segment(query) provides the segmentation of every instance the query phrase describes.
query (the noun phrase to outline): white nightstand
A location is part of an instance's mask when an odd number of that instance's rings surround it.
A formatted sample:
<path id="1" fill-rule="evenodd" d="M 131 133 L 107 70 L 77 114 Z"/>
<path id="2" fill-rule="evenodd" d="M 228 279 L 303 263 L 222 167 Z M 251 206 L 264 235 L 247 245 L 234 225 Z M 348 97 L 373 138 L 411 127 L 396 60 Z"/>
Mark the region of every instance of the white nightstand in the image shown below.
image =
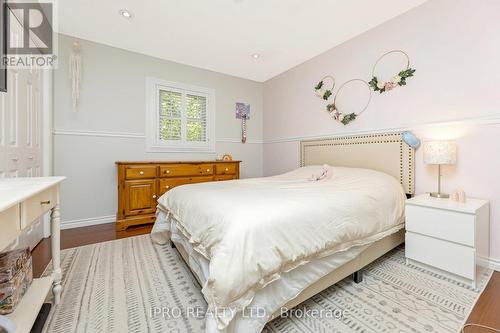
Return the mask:
<path id="1" fill-rule="evenodd" d="M 406 219 L 405 252 L 408 263 L 414 264 L 426 267 L 430 266 L 459 280 L 470 283 L 475 288 L 478 274 L 478 264 L 484 265 L 484 259 L 489 258 L 489 201 L 477 199 L 467 199 L 467 203 L 461 203 L 446 199 L 431 198 L 428 193 L 406 200 Z"/>

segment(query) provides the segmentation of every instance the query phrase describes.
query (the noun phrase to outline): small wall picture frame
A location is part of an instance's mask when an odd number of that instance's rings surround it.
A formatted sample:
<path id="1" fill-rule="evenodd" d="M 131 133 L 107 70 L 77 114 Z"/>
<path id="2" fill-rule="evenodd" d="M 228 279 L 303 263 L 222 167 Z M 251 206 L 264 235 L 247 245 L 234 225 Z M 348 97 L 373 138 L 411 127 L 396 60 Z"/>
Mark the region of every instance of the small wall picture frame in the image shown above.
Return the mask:
<path id="1" fill-rule="evenodd" d="M 250 119 L 250 104 L 239 102 L 237 102 L 235 106 L 235 109 L 236 119 L 246 119 L 246 120 Z"/>

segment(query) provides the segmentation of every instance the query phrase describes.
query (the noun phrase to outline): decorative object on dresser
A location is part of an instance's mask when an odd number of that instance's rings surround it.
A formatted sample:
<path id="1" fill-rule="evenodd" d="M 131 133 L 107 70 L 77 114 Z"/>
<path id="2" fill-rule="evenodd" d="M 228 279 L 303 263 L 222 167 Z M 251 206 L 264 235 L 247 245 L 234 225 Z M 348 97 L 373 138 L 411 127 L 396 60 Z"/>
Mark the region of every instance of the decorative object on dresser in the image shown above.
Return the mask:
<path id="1" fill-rule="evenodd" d="M 465 204 L 448 199 L 430 197 L 428 194 L 422 194 L 406 201 L 406 254 L 407 262 L 419 264 L 436 268 L 443 272 L 451 273 L 453 278 L 469 283 L 475 288 L 481 266 L 489 256 L 489 201 L 469 198 Z"/>
<path id="2" fill-rule="evenodd" d="M 227 161 L 199 161 L 177 162 L 116 162 L 118 179 L 118 208 L 116 230 L 124 230 L 130 226 L 155 222 L 157 199 L 167 191 L 177 186 L 195 183 L 239 179 L 239 167 L 240 161 Z"/>
<path id="3" fill-rule="evenodd" d="M 0 180 L 0 222 L 1 226 L 0 241 L 0 250 L 8 250 L 22 232 L 30 228 L 34 222 L 47 213 L 51 212 L 51 247 L 53 268 L 52 273 L 44 277 L 34 279 L 13 312 L 6 316 L 16 324 L 16 333 L 29 333 L 51 287 L 54 295 L 54 305 L 59 303 L 62 289 L 61 284 L 60 251 L 60 184 L 66 177 L 36 177 L 34 178 L 9 178 Z"/>
<path id="4" fill-rule="evenodd" d="M 441 165 L 451 165 L 456 163 L 456 159 L 457 151 L 455 143 L 448 141 L 428 141 L 424 143 L 424 162 L 427 164 L 438 165 L 438 192 L 431 192 L 430 196 L 438 198 L 449 198 L 449 194 L 441 193 Z"/>

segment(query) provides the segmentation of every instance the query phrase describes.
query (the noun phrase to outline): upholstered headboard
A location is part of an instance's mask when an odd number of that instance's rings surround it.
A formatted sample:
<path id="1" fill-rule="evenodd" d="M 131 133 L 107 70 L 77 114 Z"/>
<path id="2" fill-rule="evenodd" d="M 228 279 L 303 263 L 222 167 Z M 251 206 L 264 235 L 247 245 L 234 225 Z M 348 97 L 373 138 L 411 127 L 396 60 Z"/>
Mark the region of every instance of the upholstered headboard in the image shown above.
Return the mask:
<path id="1" fill-rule="evenodd" d="M 393 176 L 402 184 L 407 194 L 414 194 L 414 149 L 403 142 L 402 137 L 402 133 L 384 133 L 348 136 L 302 141 L 301 144 L 301 166 L 320 164 L 329 164 L 335 166 L 367 168 L 383 172 Z"/>

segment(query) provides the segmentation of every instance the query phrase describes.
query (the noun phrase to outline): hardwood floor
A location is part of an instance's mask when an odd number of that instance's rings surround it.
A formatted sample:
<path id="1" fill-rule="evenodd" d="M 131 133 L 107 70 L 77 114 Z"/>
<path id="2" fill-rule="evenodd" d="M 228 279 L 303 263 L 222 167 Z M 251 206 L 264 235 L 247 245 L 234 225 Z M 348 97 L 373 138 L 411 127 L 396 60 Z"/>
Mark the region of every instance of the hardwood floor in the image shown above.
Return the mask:
<path id="1" fill-rule="evenodd" d="M 128 228 L 126 231 L 115 231 L 115 223 L 108 223 L 99 225 L 63 230 L 61 232 L 61 250 L 65 249 L 102 242 L 134 236 L 150 233 L 152 225 L 137 226 Z M 39 277 L 43 272 L 50 260 L 51 256 L 51 246 L 50 237 L 41 241 L 32 251 L 33 263 L 33 273 L 34 277 Z"/>
<path id="2" fill-rule="evenodd" d="M 500 272 L 494 272 L 487 286 L 476 304 L 472 312 L 467 320 L 467 323 L 475 323 L 488 326 L 496 329 L 500 329 Z M 463 333 L 484 333 L 491 332 L 493 331 L 482 328 L 472 327 L 466 327 Z"/>
<path id="3" fill-rule="evenodd" d="M 116 231 L 114 223 L 64 230 L 61 233 L 61 248 L 64 249 L 117 239 L 135 236 L 149 233 L 153 225 L 131 227 L 124 231 Z M 479 299 L 466 322 L 485 325 L 499 329 L 500 327 L 500 273 L 495 271 L 485 290 Z M 43 239 L 32 252 L 33 258 L 33 272 L 35 277 L 41 276 L 50 259 L 50 239 Z M 467 327 L 463 333 L 483 333 L 492 332 L 485 329 L 473 327 Z"/>

